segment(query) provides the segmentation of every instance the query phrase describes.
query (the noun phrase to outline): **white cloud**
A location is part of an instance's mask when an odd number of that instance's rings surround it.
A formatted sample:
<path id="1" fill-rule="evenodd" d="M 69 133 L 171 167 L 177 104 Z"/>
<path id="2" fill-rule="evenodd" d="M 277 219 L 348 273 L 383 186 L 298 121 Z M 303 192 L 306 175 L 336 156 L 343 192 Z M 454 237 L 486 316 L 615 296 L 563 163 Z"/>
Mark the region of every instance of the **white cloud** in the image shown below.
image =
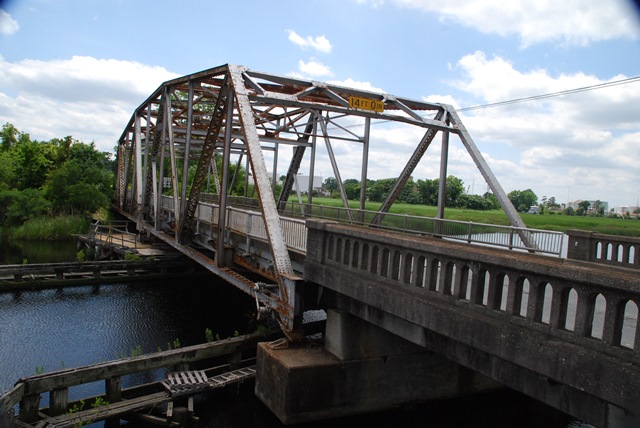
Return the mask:
<path id="1" fill-rule="evenodd" d="M 381 7 L 386 2 L 383 0 L 357 0 L 357 3 L 360 4 L 368 5 L 369 4 L 373 6 L 375 8 Z"/>
<path id="2" fill-rule="evenodd" d="M 43 61 L 26 60 L 15 63 L 0 60 L 0 123 L 9 122 L 35 139 L 43 140 L 70 135 L 83 141 L 94 141 L 101 150 L 112 150 L 135 108 L 162 83 L 177 76 L 163 68 L 147 66 L 136 62 L 100 59 L 75 56 L 68 60 Z"/>
<path id="3" fill-rule="evenodd" d="M 298 68 L 301 73 L 306 76 L 315 77 L 328 76 L 332 76 L 333 74 L 329 67 L 318 61 L 312 58 L 308 63 L 302 60 L 299 61 Z"/>
<path id="4" fill-rule="evenodd" d="M 17 32 L 20 27 L 18 23 L 9 13 L 2 9 L 0 9 L 0 34 L 7 35 L 11 35 Z"/>
<path id="5" fill-rule="evenodd" d="M 325 53 L 331 53 L 332 49 L 332 45 L 329 41 L 324 35 L 313 38 L 310 35 L 304 38 L 292 30 L 288 30 L 289 35 L 288 39 L 296 45 L 304 49 L 311 48 L 318 52 Z"/>
<path id="6" fill-rule="evenodd" d="M 504 37 L 515 33 L 519 36 L 523 47 L 547 41 L 559 41 L 564 44 L 577 45 L 586 45 L 592 42 L 621 38 L 640 39 L 640 29 L 630 1 L 624 0 L 567 0 L 560 2 L 553 2 L 549 0 L 523 0 L 506 2 L 502 0 L 461 0 L 454 2 L 444 2 L 440 0 L 394 0 L 398 5 L 439 15 L 442 20 L 453 20 L 482 32 L 499 34 Z"/>
<path id="7" fill-rule="evenodd" d="M 354 88 L 367 91 L 382 93 L 385 91 L 380 88 L 373 86 L 370 82 L 356 81 L 351 78 L 346 79 L 341 81 L 329 81 L 328 83 L 336 85 L 350 88 Z"/>
<path id="8" fill-rule="evenodd" d="M 488 162 L 506 191 L 530 188 L 539 195 L 555 196 L 564 201 L 570 187 L 572 199 L 601 199 L 616 205 L 634 202 L 640 181 L 640 122 L 640 81 L 578 93 L 460 113 L 462 120 L 476 143 L 484 151 L 492 153 L 493 162 Z M 522 72 L 501 57 L 488 58 L 482 51 L 460 58 L 454 70 L 462 73 L 462 79 L 451 84 L 475 99 L 476 104 L 490 103 L 603 84 L 625 79 L 620 75 L 605 79 L 582 73 L 554 75 L 543 69 Z M 499 159 L 510 161 L 513 165 L 501 169 Z"/>

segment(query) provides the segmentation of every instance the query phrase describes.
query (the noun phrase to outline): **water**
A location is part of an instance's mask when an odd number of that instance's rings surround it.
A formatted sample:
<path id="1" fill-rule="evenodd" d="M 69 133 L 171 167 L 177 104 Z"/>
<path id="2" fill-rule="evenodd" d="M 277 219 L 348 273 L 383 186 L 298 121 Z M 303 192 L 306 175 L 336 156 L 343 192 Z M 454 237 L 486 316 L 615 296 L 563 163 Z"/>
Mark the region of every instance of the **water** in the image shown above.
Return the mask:
<path id="1" fill-rule="evenodd" d="M 0 293 L 0 392 L 10 389 L 20 377 L 34 375 L 37 369 L 47 371 L 94 363 L 129 355 L 131 350 L 139 346 L 147 353 L 165 348 L 177 338 L 183 346 L 204 342 L 206 327 L 226 338 L 237 330 L 242 334 L 252 327 L 250 314 L 255 303 L 241 292 L 213 279 L 191 279 L 103 285 L 19 293 Z M 572 423 L 571 418 L 523 395 L 510 391 L 481 394 L 460 399 L 409 406 L 394 410 L 302 425 L 309 428 L 324 427 L 336 423 L 356 426 L 385 427 L 389 426 L 416 427 L 472 427 L 565 428 Z M 249 427 L 282 428 L 282 424 L 253 394 L 251 382 L 237 388 L 227 388 L 221 393 L 197 399 L 195 412 L 201 419 L 198 426 L 204 428 L 232 428 Z M 70 400 L 103 392 L 103 382 L 70 389 Z M 72 261 L 75 256 L 75 247 L 69 247 L 65 257 Z M 54 242 L 51 246 L 56 253 L 63 253 Z M 49 394 L 42 394 L 42 404 L 46 404 Z M 142 428 L 140 424 L 128 424 L 127 428 Z M 34 257 L 31 249 L 22 247 L 30 257 Z M 103 427 L 101 422 L 90 427 Z"/>

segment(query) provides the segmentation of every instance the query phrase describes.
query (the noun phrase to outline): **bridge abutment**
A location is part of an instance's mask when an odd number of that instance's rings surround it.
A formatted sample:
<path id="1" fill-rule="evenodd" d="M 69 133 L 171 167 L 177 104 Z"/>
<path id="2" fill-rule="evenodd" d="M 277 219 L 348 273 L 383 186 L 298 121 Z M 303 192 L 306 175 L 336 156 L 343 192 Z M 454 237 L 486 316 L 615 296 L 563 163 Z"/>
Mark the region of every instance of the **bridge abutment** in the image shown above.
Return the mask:
<path id="1" fill-rule="evenodd" d="M 307 342 L 283 347 L 270 343 L 259 344 L 256 383 L 256 394 L 283 423 L 292 424 L 385 410 L 409 403 L 460 396 L 486 389 L 500 388 L 500 384 L 369 323 L 346 312 L 329 309 L 324 344 Z"/>

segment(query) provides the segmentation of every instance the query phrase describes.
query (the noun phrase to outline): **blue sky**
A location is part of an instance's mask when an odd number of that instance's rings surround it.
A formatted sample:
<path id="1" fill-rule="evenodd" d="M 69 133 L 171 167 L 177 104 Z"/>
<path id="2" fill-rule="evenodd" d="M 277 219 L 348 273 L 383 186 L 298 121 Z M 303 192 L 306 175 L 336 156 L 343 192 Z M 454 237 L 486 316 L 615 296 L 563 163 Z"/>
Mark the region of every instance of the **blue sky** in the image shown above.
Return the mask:
<path id="1" fill-rule="evenodd" d="M 443 2 L 435 0 L 214 1 L 116 0 L 0 0 L 0 123 L 10 122 L 33 138 L 42 140 L 69 135 L 86 142 L 94 141 L 101 150 L 112 150 L 134 109 L 164 80 L 227 63 L 241 64 L 255 70 L 377 90 L 396 95 L 451 104 L 460 108 L 607 83 L 640 75 L 640 14 L 629 0 L 568 0 L 561 2 L 537 0 L 496 0 Z M 609 202 L 609 206 L 634 205 L 640 196 L 640 80 L 622 85 L 519 104 L 461 112 L 461 118 L 506 192 L 530 188 L 541 198 L 555 196 L 557 200 L 598 199 Z M 419 138 L 403 130 L 384 127 L 372 131 L 370 179 L 384 178 L 398 174 Z M 463 147 L 452 139 L 448 172 L 461 178 L 470 193 L 483 193 L 487 187 Z M 431 147 L 413 175 L 415 179 L 437 178 L 440 149 Z M 347 154 L 340 160 L 342 178 L 360 178 Z M 321 166 L 315 171 L 326 178 L 332 175 L 329 165 Z"/>

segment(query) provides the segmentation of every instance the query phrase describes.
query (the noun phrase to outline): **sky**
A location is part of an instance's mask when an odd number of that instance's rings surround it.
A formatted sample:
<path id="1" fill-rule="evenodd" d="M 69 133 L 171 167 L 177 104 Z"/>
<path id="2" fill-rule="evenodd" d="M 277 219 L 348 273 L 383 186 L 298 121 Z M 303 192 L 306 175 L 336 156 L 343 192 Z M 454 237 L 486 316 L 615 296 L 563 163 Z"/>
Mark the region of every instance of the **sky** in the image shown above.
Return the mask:
<path id="1" fill-rule="evenodd" d="M 505 192 L 532 189 L 539 199 L 553 197 L 559 202 L 579 200 L 605 200 L 610 206 L 635 206 L 640 198 L 640 78 L 640 35 L 640 8 L 630 0 L 481 0 L 321 0 L 238 0 L 230 1 L 180 0 L 0 0 L 0 125 L 9 122 L 38 141 L 70 135 L 83 142 L 94 142 L 100 150 L 113 151 L 134 110 L 164 81 L 228 63 L 243 65 L 258 71 L 379 91 L 404 97 L 453 105 Z M 397 177 L 420 138 L 401 129 L 372 127 L 369 179 Z M 460 141 L 451 137 L 448 172 L 462 179 L 468 193 L 483 194 L 488 187 Z M 440 151 L 434 144 L 413 173 L 414 180 L 438 178 Z M 595 86 L 593 90 L 471 110 L 465 108 Z M 347 153 L 337 156 L 342 179 L 361 177 Z M 326 161 L 316 166 L 316 174 L 327 178 L 334 174 Z"/>

